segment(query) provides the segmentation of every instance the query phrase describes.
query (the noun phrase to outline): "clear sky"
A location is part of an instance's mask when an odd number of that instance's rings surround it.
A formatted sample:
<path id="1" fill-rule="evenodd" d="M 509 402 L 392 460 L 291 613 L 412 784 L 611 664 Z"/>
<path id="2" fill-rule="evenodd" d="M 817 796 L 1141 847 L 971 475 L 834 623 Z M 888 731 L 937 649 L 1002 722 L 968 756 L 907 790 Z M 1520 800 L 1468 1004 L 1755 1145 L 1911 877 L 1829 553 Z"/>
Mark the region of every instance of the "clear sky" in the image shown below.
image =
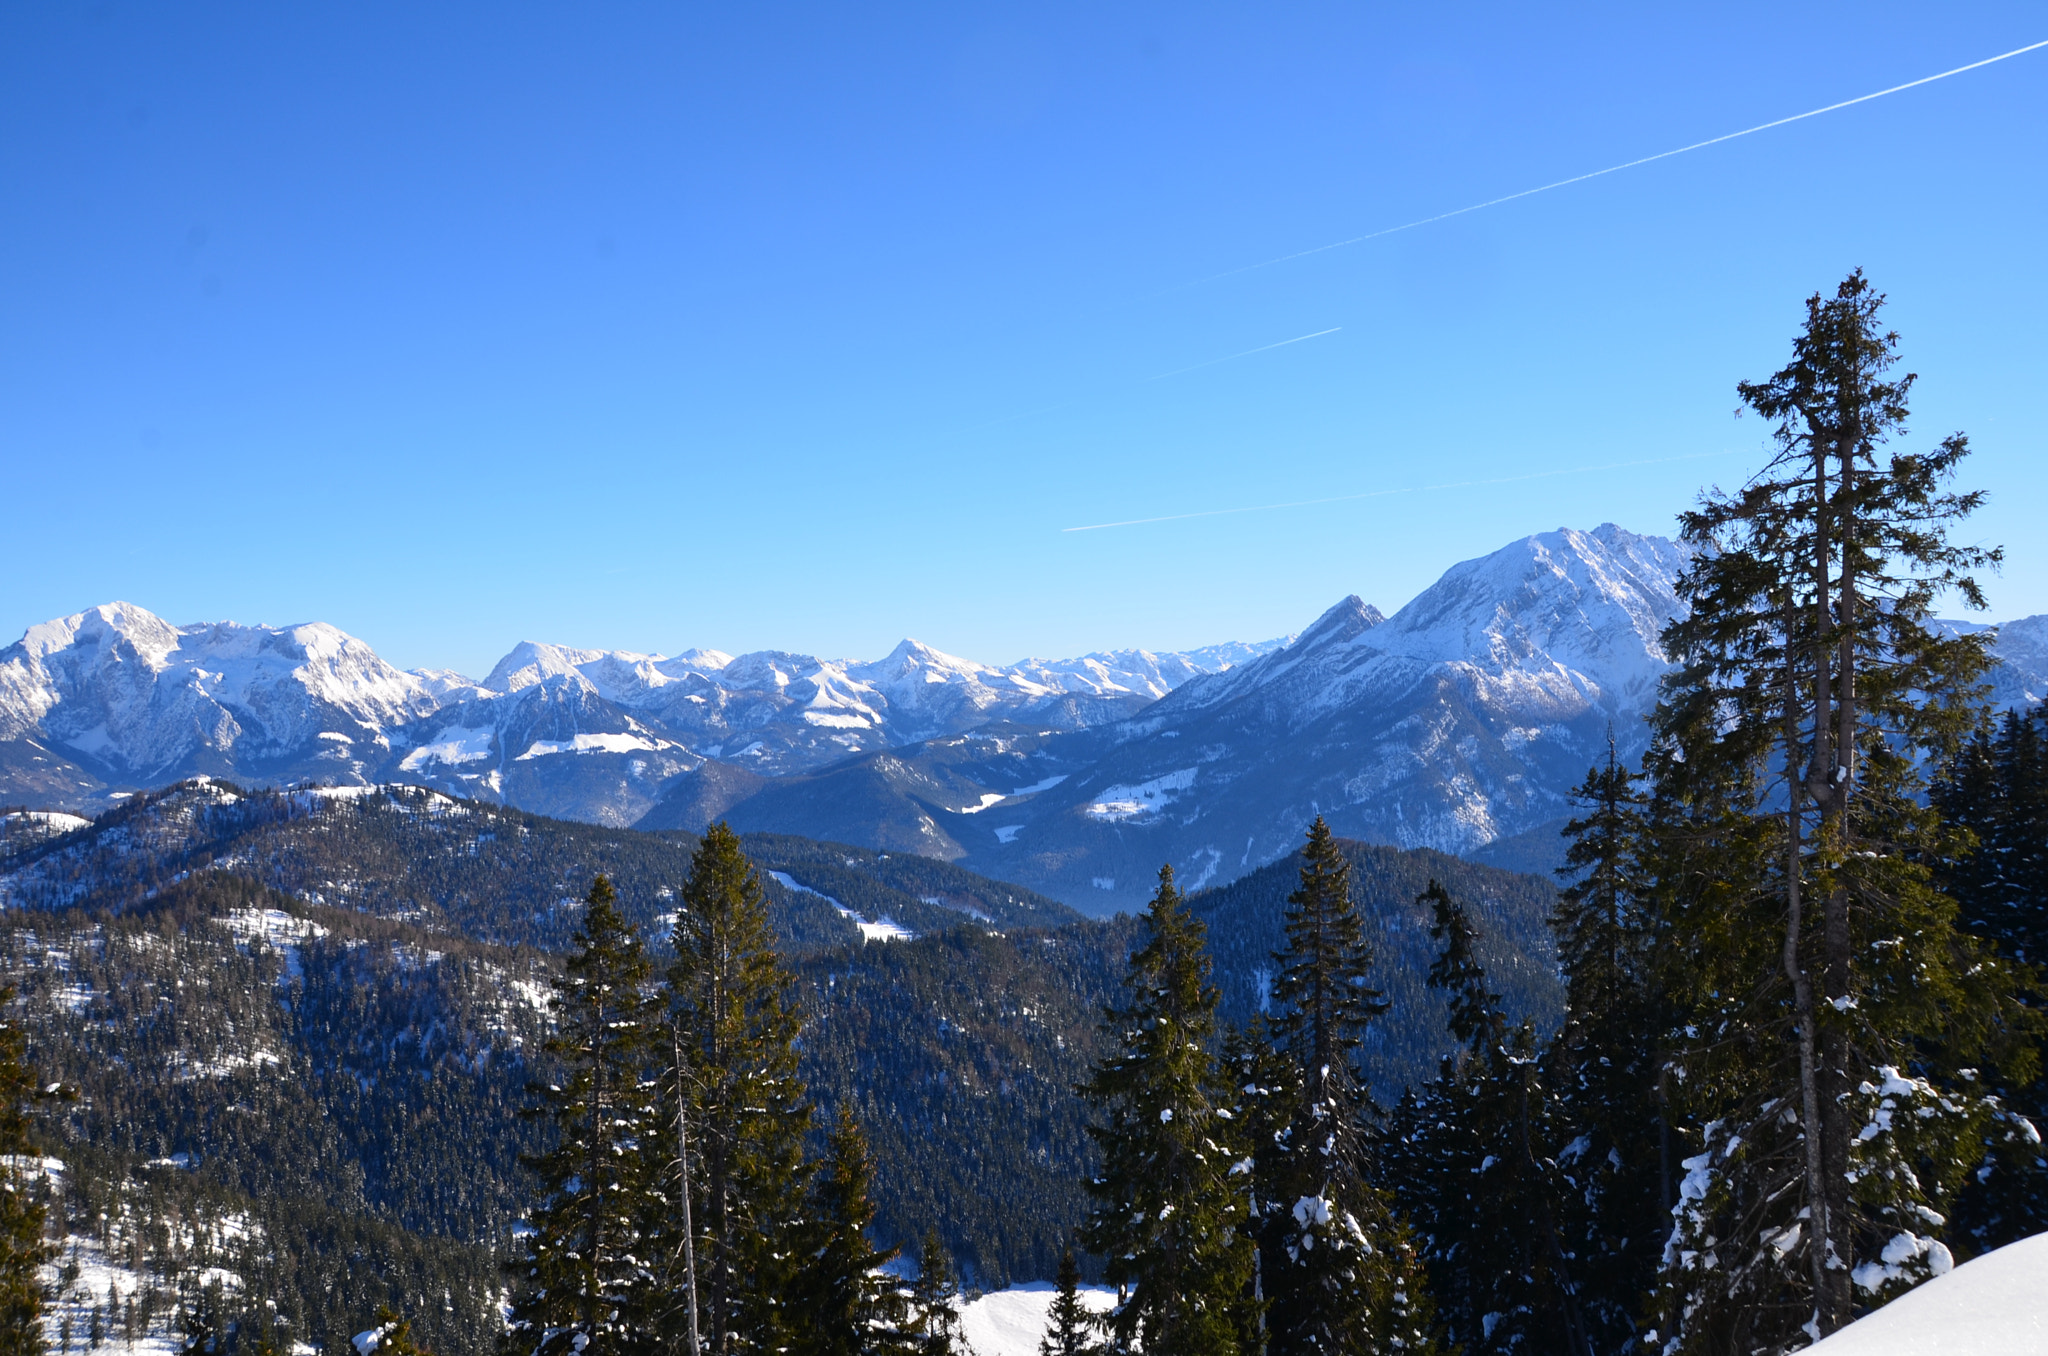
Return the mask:
<path id="1" fill-rule="evenodd" d="M 1735 483 L 1759 462 L 1763 426 L 1733 417 L 1735 384 L 1781 365 L 1804 298 L 1860 264 L 1886 292 L 1918 386 L 1916 438 L 1971 433 L 1969 480 L 1994 496 L 1972 531 L 2010 547 L 1992 615 L 2047 612 L 2048 49 L 1835 113 L 1412 230 L 1245 271 L 1228 271 L 1794 114 L 2048 38 L 2041 4 L 1782 4 L 1354 5 L 15 4 L 0 12 L 0 644 L 34 622 L 121 597 L 177 620 L 333 621 L 398 663 L 481 671 L 519 638 L 669 652 L 695 645 L 877 657 L 905 635 L 990 663 L 1135 645 L 1161 649 L 1292 632 L 1352 591 L 1390 611 L 1452 564 L 1534 531 L 1608 521 L 1660 533 L 1705 482 Z M 1495 483 L 1077 533 L 1075 525 L 1483 480 Z"/>

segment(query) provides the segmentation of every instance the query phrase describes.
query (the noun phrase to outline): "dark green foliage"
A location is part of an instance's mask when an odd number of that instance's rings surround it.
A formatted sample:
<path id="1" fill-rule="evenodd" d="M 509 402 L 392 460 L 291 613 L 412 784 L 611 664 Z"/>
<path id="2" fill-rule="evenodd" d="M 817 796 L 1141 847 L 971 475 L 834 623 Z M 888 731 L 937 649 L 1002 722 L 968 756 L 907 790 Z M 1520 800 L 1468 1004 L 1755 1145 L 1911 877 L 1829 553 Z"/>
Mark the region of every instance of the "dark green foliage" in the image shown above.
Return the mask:
<path id="1" fill-rule="evenodd" d="M 1893 379 L 1896 339 L 1877 324 L 1883 300 L 1857 272 L 1830 298 L 1813 296 L 1789 366 L 1740 394 L 1773 425 L 1779 454 L 1736 494 L 1711 494 L 1681 521 L 1695 556 L 1678 589 L 1687 610 L 1664 635 L 1678 668 L 1666 676 L 1649 761 L 1657 902 L 1670 933 L 1658 982 L 1675 1011 L 1670 1090 L 1690 1124 L 1677 1229 L 1665 1254 L 1658 1311 L 1660 1337 L 1676 1352 L 1766 1348 L 1833 1331 L 1949 1263 L 1935 1231 L 2001 1112 L 1977 1073 L 1991 1059 L 2032 1063 L 2013 970 L 1958 928 L 1954 902 L 1937 890 L 1927 863 L 1948 853 L 1944 832 L 1923 799 L 1922 767 L 1943 763 L 1976 722 L 1984 639 L 1931 623 L 1931 606 L 1946 593 L 1983 605 L 1972 571 L 1996 563 L 1997 553 L 1955 543 L 1950 532 L 1981 500 L 1946 488 L 1969 449 L 1959 434 L 1924 453 L 1880 452 L 1904 428 L 1911 377 Z"/>
<path id="2" fill-rule="evenodd" d="M 554 992 L 555 1030 L 543 1045 L 550 1082 L 529 1085 L 538 1103 L 531 1114 L 551 1124 L 556 1140 L 548 1150 L 525 1160 L 541 1181 L 542 1194 L 521 1249 L 506 1266 L 515 1288 L 506 1348 L 535 1356 L 621 1356 L 653 1350 L 648 1308 L 654 1283 L 645 1217 L 649 1164 L 640 1147 L 655 1138 L 656 1094 L 648 1072 L 655 1059 L 658 1011 L 647 991 L 652 974 L 636 933 L 617 911 L 611 883 L 600 875 L 588 893 L 583 923 Z"/>
<path id="3" fill-rule="evenodd" d="M 1335 839 L 1348 866 L 1362 944 L 1372 955 L 1368 986 L 1387 997 L 1389 1016 L 1366 1027 L 1360 1049 L 1360 1069 L 1371 1094 L 1389 1106 L 1406 1086 L 1421 1086 L 1454 1044 L 1446 1033 L 1445 997 L 1423 981 L 1436 952 L 1428 937 L 1429 913 L 1414 902 L 1430 880 L 1439 880 L 1466 902 L 1483 933 L 1479 956 L 1502 994 L 1511 1019 L 1531 1018 L 1542 1035 L 1557 1029 L 1564 1001 L 1548 919 L 1556 889 L 1548 880 L 1482 866 L 1426 849 L 1407 850 Z M 1191 898 L 1190 907 L 1207 928 L 1207 948 L 1213 960 L 1222 1020 L 1240 1026 L 1270 1007 L 1274 952 L 1284 949 L 1286 898 L 1298 888 L 1303 860 L 1298 854 Z"/>
<path id="4" fill-rule="evenodd" d="M 909 1320 L 908 1348 L 916 1356 L 963 1356 L 957 1309 L 959 1291 L 947 1253 L 936 1229 L 927 1229 L 921 1243 L 918 1259 L 918 1274 L 909 1291 Z"/>
<path id="5" fill-rule="evenodd" d="M 1096 1321 L 1079 1295 L 1080 1271 L 1071 1247 L 1062 1248 L 1056 1283 L 1056 1296 L 1048 1311 L 1048 1326 L 1040 1344 L 1040 1356 L 1096 1356 L 1098 1349 L 1095 1339 Z"/>
<path id="6" fill-rule="evenodd" d="M 521 1050 L 540 1038 L 540 1012 L 507 990 L 534 959 L 277 896 L 251 883 L 211 873 L 176 886 L 139 910 L 119 916 L 15 914 L 0 939 L 46 1079 L 77 1087 L 77 1100 L 51 1107 L 48 1151 L 66 1162 L 59 1225 L 141 1276 L 132 1331 L 164 1333 L 177 1310 L 212 1314 L 223 1340 L 236 1346 L 267 1334 L 341 1350 L 380 1302 L 408 1308 L 422 1341 L 447 1356 L 483 1356 L 498 1327 L 496 1254 L 524 1185 L 516 1157 L 540 1142 L 518 1116 L 527 1077 Z M 244 1277 L 249 1286 L 206 1301 L 203 1280 L 211 1267 Z M 264 910 L 270 910 L 275 944 L 263 942 Z M 131 1331 L 126 1305 L 117 1330 Z"/>
<path id="7" fill-rule="evenodd" d="M 41 1356 L 44 1346 L 42 1323 L 45 1295 L 39 1269 L 56 1254 L 44 1237 L 46 1214 L 42 1173 L 26 1167 L 40 1158 L 31 1131 L 31 1109 L 41 1091 L 28 1061 L 26 1031 L 15 1006 L 14 989 L 0 987 L 0 1151 L 8 1165 L 0 1169 L 0 1356 Z"/>
<path id="8" fill-rule="evenodd" d="M 898 1256 L 898 1248 L 876 1249 L 867 1235 L 875 1214 L 870 1195 L 873 1167 L 859 1122 L 849 1110 L 842 1110 L 831 1136 L 828 1155 L 818 1167 L 812 1190 L 812 1214 L 803 1243 L 803 1260 L 793 1298 L 800 1320 L 791 1350 L 799 1356 L 871 1356 L 907 1352 L 905 1298 L 894 1279 L 878 1272 Z"/>
<path id="9" fill-rule="evenodd" d="M 432 1356 L 432 1353 L 421 1347 L 411 1335 L 411 1323 L 389 1305 L 380 1305 L 376 1312 L 370 1332 L 375 1335 L 367 1350 L 357 1346 L 363 1356 Z"/>
<path id="10" fill-rule="evenodd" d="M 1268 1347 L 1277 1356 L 1343 1353 L 1397 1343 L 1427 1343 L 1429 1324 L 1420 1274 L 1408 1266 L 1406 1237 L 1370 1172 L 1367 1137 L 1379 1116 L 1355 1063 L 1367 1025 L 1386 1011 L 1385 998 L 1368 985 L 1372 961 L 1352 898 L 1349 864 L 1320 816 L 1309 829 L 1297 889 L 1288 898 L 1285 949 L 1274 953 L 1272 1042 L 1288 1067 L 1284 1082 L 1294 1096 L 1289 1106 L 1248 1110 L 1247 1122 L 1261 1129 L 1267 1116 L 1282 1123 L 1248 1165 L 1264 1169 L 1251 1174 Z M 1247 1079 L 1268 1093 L 1256 1067 Z"/>
<path id="11" fill-rule="evenodd" d="M 2038 1010 L 2042 1001 L 2041 973 L 2048 962 L 2048 708 L 2037 706 L 2028 712 L 2007 711 L 1994 729 L 1981 727 L 1954 757 L 1931 789 L 1931 798 L 1947 822 L 1970 835 L 1968 845 L 1937 867 L 1942 886 L 1956 901 L 1966 929 L 2032 969 L 2026 999 Z M 2000 1133 L 1988 1137 L 1986 1158 L 1956 1206 L 1952 1235 L 1967 1239 L 1972 1250 L 1987 1250 L 2048 1229 L 2048 1164 L 2038 1141 L 2031 1136 Z M 2048 1125 L 2048 1079 L 2039 1074 L 2044 1051 L 2037 1040 L 2030 1051 L 2036 1073 L 2030 1084 L 2001 1066 L 1989 1069 L 1987 1077 L 2005 1104 L 2007 1116 L 2024 1116 L 2037 1130 Z"/>
<path id="12" fill-rule="evenodd" d="M 682 1062 L 660 1080 L 670 1104 L 660 1123 L 672 1125 L 679 1091 L 691 1131 L 693 1216 L 701 1328 L 707 1352 L 773 1351 L 792 1331 L 784 1303 L 797 1282 L 804 1200 L 802 1154 L 811 1111 L 798 1070 L 796 1042 L 800 1021 L 792 977 L 780 959 L 760 880 L 733 833 L 720 823 L 707 831 L 691 861 L 675 931 L 676 958 L 667 975 L 673 1047 Z M 678 1237 L 661 1250 L 672 1269 L 681 1256 Z M 672 1270 L 660 1288 L 678 1294 L 681 1280 Z"/>
<path id="13" fill-rule="evenodd" d="M 1511 1027 L 1473 954 L 1477 934 L 1458 902 L 1434 882 L 1425 893 L 1442 953 L 1428 980 L 1451 997 L 1452 1028 L 1461 1048 L 1443 1061 L 1438 1078 L 1399 1107 L 1388 1175 L 1422 1242 L 1432 1291 L 1448 1342 L 1471 1353 L 1554 1352 L 1583 1356 L 1591 1351 L 1573 1269 L 1559 1232 L 1560 1176 L 1554 1152 L 1557 1130 L 1540 1076 L 1534 1030 L 1527 1022 Z"/>
<path id="14" fill-rule="evenodd" d="M 1108 1320 L 1116 1345 L 1195 1356 L 1232 1356 L 1251 1347 L 1256 1320 L 1246 1174 L 1238 1173 L 1234 1128 L 1219 1112 L 1218 1069 L 1213 1051 L 1217 997 L 1202 948 L 1203 930 L 1174 886 L 1171 868 L 1161 868 L 1159 889 L 1143 916 L 1143 943 L 1130 957 L 1124 1004 L 1104 1009 L 1105 1050 L 1082 1089 L 1099 1119 L 1087 1129 L 1102 1153 L 1101 1169 L 1089 1188 L 1095 1204 L 1081 1235 L 1088 1249 L 1105 1259 L 1105 1275 L 1125 1295 Z"/>
<path id="15" fill-rule="evenodd" d="M 1072 1093 L 1102 1046 L 1096 1019 L 1115 994 L 1137 925 L 1126 919 L 1073 925 L 1055 932 L 994 935 L 964 930 L 811 957 L 798 963 L 807 1017 L 802 1039 L 804 1080 L 824 1109 L 853 1106 L 866 1128 L 877 1160 L 877 1238 L 913 1247 L 926 1222 L 934 1223 L 966 1280 L 985 1290 L 1052 1274 L 1065 1236 L 1087 1210 L 1084 1184 L 1094 1168 L 1085 1103 Z"/>
<path id="16" fill-rule="evenodd" d="M 1670 1138 L 1661 1097 L 1660 1034 L 1670 1027 L 1654 984 L 1657 926 L 1648 904 L 1642 855 L 1647 828 L 1638 776 L 1620 763 L 1611 745 L 1605 766 L 1591 768 L 1574 794 L 1583 812 L 1566 826 L 1565 882 L 1553 920 L 1567 982 L 1566 1020 L 1544 1057 L 1541 1071 L 1554 1105 L 1559 1222 L 1591 1348 L 1600 1352 L 1621 1351 L 1636 1337 L 1642 1297 L 1650 1290 L 1669 1226 L 1672 1195 Z"/>

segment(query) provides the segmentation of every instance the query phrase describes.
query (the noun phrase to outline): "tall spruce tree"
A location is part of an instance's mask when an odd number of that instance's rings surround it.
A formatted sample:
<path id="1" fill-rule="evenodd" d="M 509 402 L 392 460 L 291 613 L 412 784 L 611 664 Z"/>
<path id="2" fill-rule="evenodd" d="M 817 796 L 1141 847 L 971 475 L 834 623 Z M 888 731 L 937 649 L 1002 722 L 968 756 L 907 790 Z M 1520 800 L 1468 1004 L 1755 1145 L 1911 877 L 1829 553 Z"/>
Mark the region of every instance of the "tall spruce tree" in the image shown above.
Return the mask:
<path id="1" fill-rule="evenodd" d="M 1662 984 L 1684 1021 L 1671 1069 L 1698 1131 L 1660 1273 L 1659 1338 L 1672 1352 L 1780 1348 L 1824 1334 L 1950 1263 L 1937 1224 L 1999 1108 L 1967 1071 L 2014 1043 L 2013 972 L 1957 929 L 1954 904 L 1935 888 L 1924 861 L 1941 853 L 1939 820 L 1920 801 L 1919 767 L 1950 752 L 1972 724 L 1985 657 L 1980 639 L 1931 625 L 1931 605 L 1945 591 L 1982 605 L 1973 574 L 1997 554 L 1953 543 L 1949 530 L 1979 499 L 1946 489 L 1968 446 L 1959 434 L 1926 453 L 1878 455 L 1905 423 L 1911 376 L 1892 380 L 1896 339 L 1877 324 L 1882 299 L 1857 272 L 1831 298 L 1813 297 L 1790 364 L 1766 381 L 1741 385 L 1743 401 L 1774 424 L 1778 456 L 1736 494 L 1712 494 L 1682 520 L 1694 557 L 1678 588 L 1687 610 L 1665 633 L 1675 661 L 1654 720 L 1652 820 L 1671 835 L 1653 850 L 1668 933 Z"/>
<path id="2" fill-rule="evenodd" d="M 599 875 L 588 893 L 582 923 L 552 997 L 556 1029 L 543 1046 L 557 1081 L 528 1086 L 538 1101 L 528 1114 L 549 1121 L 557 1136 L 553 1149 L 524 1161 L 540 1178 L 544 1194 L 531 1214 L 523 1255 L 508 1263 L 515 1291 L 506 1340 L 510 1350 L 541 1356 L 637 1356 L 657 1350 L 647 1307 L 653 1283 L 644 1224 L 648 1164 L 643 1149 L 653 1133 L 657 1099 L 650 1071 L 655 1067 L 659 1005 L 650 993 L 651 970 L 634 929 L 618 910 L 610 881 Z"/>
<path id="3" fill-rule="evenodd" d="M 1591 768 L 1573 794 L 1582 811 L 1564 830 L 1568 843 L 1559 899 L 1551 921 L 1567 983 L 1564 1024 L 1544 1055 L 1544 1075 L 1556 1108 L 1560 1227 L 1577 1286 L 1589 1344 L 1597 1352 L 1627 1349 L 1639 1333 L 1642 1298 L 1651 1290 L 1669 1223 L 1671 1150 L 1668 1117 L 1660 1098 L 1662 1012 L 1654 982 L 1657 929 L 1641 861 L 1647 829 L 1639 775 L 1620 763 L 1611 734 L 1606 764 Z"/>
<path id="4" fill-rule="evenodd" d="M 2048 706 L 2006 711 L 1994 727 L 1982 726 L 1947 766 L 1930 794 L 1945 820 L 1968 834 L 1967 840 L 1937 866 L 1942 885 L 1957 900 L 1965 928 L 2029 967 L 2027 1000 L 2038 1009 L 2044 999 L 2043 970 L 2048 958 Z M 2048 1079 L 2038 1075 L 2042 1047 L 2037 1038 L 2032 1050 L 2036 1075 L 2029 1085 L 1998 1066 L 1987 1072 L 2005 1105 L 2001 1132 L 1988 1137 L 1986 1158 L 1959 1199 L 1951 1225 L 1974 1250 L 1987 1250 L 2048 1229 L 2048 1163 L 2037 1135 L 2048 1122 Z"/>
<path id="5" fill-rule="evenodd" d="M 1271 1039 L 1292 1067 L 1287 1078 L 1295 1097 L 1275 1142 L 1257 1147 L 1265 1171 L 1254 1175 L 1260 1266 L 1270 1352 L 1278 1356 L 1426 1346 L 1432 1323 L 1422 1275 L 1408 1238 L 1373 1176 L 1369 1140 L 1379 1115 L 1356 1062 L 1365 1026 L 1388 1007 L 1383 995 L 1369 987 L 1370 954 L 1351 894 L 1350 865 L 1320 815 L 1308 830 L 1298 889 L 1287 899 L 1285 951 L 1275 953 Z"/>
<path id="6" fill-rule="evenodd" d="M 650 1140 L 663 1166 L 662 1191 L 650 1194 L 663 1221 L 658 1253 L 665 1269 L 663 1328 L 671 1345 L 679 1346 L 688 1321 L 686 1300 L 694 1279 L 702 1347 L 711 1356 L 780 1350 L 797 1331 L 786 1300 L 804 1286 L 806 1219 L 802 1145 L 812 1116 L 798 1072 L 796 1041 L 800 1024 L 792 977 L 779 958 L 759 878 L 731 830 L 721 822 L 708 828 L 693 857 L 675 928 L 676 958 L 668 973 L 669 1029 L 664 1054 L 676 1055 L 658 1081 L 665 1104 Z M 687 1162 L 693 1247 L 682 1248 L 682 1167 Z M 675 1140 L 679 1116 L 690 1138 L 687 1160 Z M 684 1273 L 686 1258 L 695 1262 L 695 1278 Z"/>
<path id="7" fill-rule="evenodd" d="M 41 1091 L 28 1061 L 26 1033 L 15 1011 L 15 990 L 0 988 L 0 1155 L 5 1165 L 0 1171 L 0 1356 L 42 1356 L 46 1346 L 42 1318 L 46 1298 L 41 1269 L 55 1257 L 57 1251 L 45 1238 L 46 1217 L 41 1173 L 25 1166 L 41 1162 L 32 1137 L 32 1109 Z"/>
<path id="8" fill-rule="evenodd" d="M 1099 1348 L 1094 1339 L 1097 1323 L 1080 1295 L 1080 1271 L 1072 1246 L 1063 1246 L 1057 1275 L 1055 1298 L 1048 1310 L 1047 1329 L 1040 1342 L 1039 1356 L 1097 1356 Z"/>
<path id="9" fill-rule="evenodd" d="M 1511 1025 L 1476 956 L 1478 934 L 1464 908 L 1434 880 L 1419 899 L 1432 909 L 1432 934 L 1443 946 L 1427 982 L 1450 997 L 1450 1029 L 1459 1046 L 1422 1094 L 1404 1099 L 1397 1118 L 1400 1192 L 1424 1244 L 1433 1296 L 1449 1342 L 1471 1353 L 1554 1352 L 1590 1356 L 1592 1346 L 1560 1223 L 1561 1183 L 1553 1149 L 1557 1137 L 1550 1103 L 1540 1078 L 1535 1030 L 1529 1022 Z"/>
<path id="10" fill-rule="evenodd" d="M 1192 917 L 1168 867 L 1161 869 L 1159 888 L 1142 917 L 1143 943 L 1129 958 L 1123 1005 L 1105 1009 L 1103 1031 L 1109 1049 L 1079 1091 L 1094 1104 L 1099 1120 L 1087 1128 L 1102 1154 L 1099 1175 L 1088 1184 L 1094 1204 L 1081 1236 L 1088 1249 L 1105 1259 L 1105 1277 L 1119 1288 L 1120 1301 L 1108 1319 L 1114 1349 L 1174 1352 L 1179 1356 L 1235 1356 L 1250 1349 L 1257 1333 L 1245 1174 L 1232 1172 L 1239 1160 L 1232 1123 L 1221 1112 L 1215 1052 L 1217 991 L 1211 984 L 1202 923 Z"/>
<path id="11" fill-rule="evenodd" d="M 795 1296 L 798 1318 L 791 1324 L 796 1334 L 790 1350 L 798 1356 L 906 1356 L 912 1349 L 905 1327 L 905 1300 L 896 1281 L 882 1270 L 898 1256 L 898 1248 L 877 1249 L 866 1235 L 876 1211 L 870 1196 L 873 1166 L 866 1139 L 850 1107 L 842 1107 L 825 1160 L 819 1165 L 813 1189 L 812 1214 Z"/>
<path id="12" fill-rule="evenodd" d="M 918 1274 L 909 1291 L 910 1349 L 918 1356 L 961 1356 L 963 1348 L 958 1311 L 959 1288 L 949 1255 L 935 1227 L 927 1227 L 920 1246 Z"/>

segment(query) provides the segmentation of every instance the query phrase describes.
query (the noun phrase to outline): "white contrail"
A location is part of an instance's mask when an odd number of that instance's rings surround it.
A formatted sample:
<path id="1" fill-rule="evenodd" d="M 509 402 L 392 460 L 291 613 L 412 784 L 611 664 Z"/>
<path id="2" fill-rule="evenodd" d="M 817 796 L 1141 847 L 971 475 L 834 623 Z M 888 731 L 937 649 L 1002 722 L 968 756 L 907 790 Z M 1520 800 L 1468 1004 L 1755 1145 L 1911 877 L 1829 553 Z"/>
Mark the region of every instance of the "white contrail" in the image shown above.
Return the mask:
<path id="1" fill-rule="evenodd" d="M 1343 326 L 1336 326 L 1323 330 L 1198 363 L 1145 378 L 1146 382 L 1161 380 L 1244 357 L 1339 332 Z"/>
<path id="2" fill-rule="evenodd" d="M 1683 154 L 1839 110 L 1958 75 L 2047 47 L 2048 39 L 1984 59 L 1861 96 L 1673 149 L 1409 222 L 1217 273 L 1180 286 L 1193 286 L 1394 234 Z"/>
<path id="3" fill-rule="evenodd" d="M 1062 532 L 1071 533 L 1228 515 L 1346 502 L 1398 495 L 1487 486 L 1572 475 L 1736 455 L 1732 450 L 1555 470 L 1511 476 L 1381 490 L 1306 500 L 1192 512 L 1064 528 Z"/>

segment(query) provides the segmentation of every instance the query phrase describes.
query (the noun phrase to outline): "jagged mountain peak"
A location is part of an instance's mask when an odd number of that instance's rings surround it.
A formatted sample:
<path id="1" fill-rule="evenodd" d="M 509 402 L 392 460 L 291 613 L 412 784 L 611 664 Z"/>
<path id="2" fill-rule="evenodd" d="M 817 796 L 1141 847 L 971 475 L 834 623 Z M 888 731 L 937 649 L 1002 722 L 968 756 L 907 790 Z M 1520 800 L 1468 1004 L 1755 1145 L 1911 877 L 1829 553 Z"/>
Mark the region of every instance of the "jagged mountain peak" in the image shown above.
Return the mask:
<path id="1" fill-rule="evenodd" d="M 985 681 L 999 676 L 999 671 L 983 664 L 946 653 L 912 638 L 905 638 L 882 659 L 864 663 L 856 662 L 845 665 L 847 672 L 871 681 L 885 683 L 892 679 L 916 678 L 926 683 Z"/>
<path id="2" fill-rule="evenodd" d="M 1674 586 L 1687 558 L 1681 546 L 1668 539 L 1631 533 L 1610 523 L 1590 531 L 1563 528 L 1522 538 L 1490 554 L 1455 565 L 1372 634 L 1366 645 L 1383 654 L 1428 662 L 1459 660 L 1490 676 L 1556 674 L 1562 669 L 1595 680 L 1615 698 L 1645 699 L 1666 664 L 1659 638 L 1662 628 L 1680 609 Z"/>
<path id="3" fill-rule="evenodd" d="M 105 650 L 110 643 L 127 643 L 135 654 L 156 667 L 179 644 L 181 630 L 145 608 L 122 601 L 114 601 L 28 628 L 21 640 L 11 649 L 39 660 L 66 649 Z"/>
<path id="4" fill-rule="evenodd" d="M 1386 619 L 1377 607 L 1367 603 L 1359 595 L 1351 594 L 1330 608 L 1302 632 L 1290 648 L 1313 649 L 1347 642 L 1382 624 Z"/>

